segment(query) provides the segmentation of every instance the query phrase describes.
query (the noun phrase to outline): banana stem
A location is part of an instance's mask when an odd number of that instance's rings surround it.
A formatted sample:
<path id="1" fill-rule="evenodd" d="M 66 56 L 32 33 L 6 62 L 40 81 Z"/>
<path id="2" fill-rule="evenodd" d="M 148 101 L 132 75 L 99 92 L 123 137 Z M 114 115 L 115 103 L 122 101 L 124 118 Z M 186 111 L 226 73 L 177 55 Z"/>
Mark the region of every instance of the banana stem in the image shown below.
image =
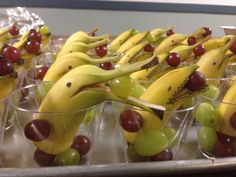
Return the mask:
<path id="1" fill-rule="evenodd" d="M 88 48 L 94 48 L 101 45 L 106 44 L 108 41 L 108 37 L 105 38 L 99 41 L 97 41 L 93 43 L 88 44 Z"/>
<path id="2" fill-rule="evenodd" d="M 105 34 L 107 35 L 93 36 L 88 36 L 88 37 L 91 42 L 95 42 L 101 40 L 102 40 L 109 37 L 109 35 Z"/>
<path id="3" fill-rule="evenodd" d="M 159 61 L 157 57 L 152 56 L 151 58 L 138 62 L 131 64 L 125 64 L 118 66 L 117 65 L 115 70 L 110 70 L 111 74 L 109 74 L 115 77 L 119 77 L 118 76 L 127 74 L 137 71 L 149 68 L 154 66 L 160 63 L 159 62 Z"/>
<path id="4" fill-rule="evenodd" d="M 90 59 L 90 63 L 94 64 L 98 64 L 106 62 L 114 61 L 118 61 L 121 57 L 123 55 L 119 54 L 116 54 L 116 55 L 104 58 L 98 59 L 93 59 L 95 58 L 91 59 L 93 58 Z"/>
<path id="5" fill-rule="evenodd" d="M 226 52 L 232 45 L 236 40 L 236 36 L 235 36 L 231 38 L 222 48 L 223 53 L 227 53 Z"/>

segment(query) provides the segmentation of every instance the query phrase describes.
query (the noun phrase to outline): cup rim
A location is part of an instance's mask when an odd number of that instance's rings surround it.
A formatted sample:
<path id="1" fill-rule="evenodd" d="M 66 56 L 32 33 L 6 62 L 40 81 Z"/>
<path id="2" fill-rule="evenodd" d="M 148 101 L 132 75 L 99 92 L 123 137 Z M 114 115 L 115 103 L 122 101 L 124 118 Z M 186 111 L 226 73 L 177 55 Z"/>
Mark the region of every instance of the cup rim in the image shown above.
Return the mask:
<path id="1" fill-rule="evenodd" d="M 13 103 L 12 99 L 10 98 L 15 97 L 13 96 L 21 91 L 26 89 L 35 87 L 43 83 L 48 83 L 51 81 L 47 81 L 45 82 L 36 82 L 35 84 L 31 84 L 20 88 L 11 92 L 8 96 L 7 99 L 10 107 L 14 109 L 15 110 L 21 111 L 23 112 L 27 112 L 35 114 L 54 114 L 58 115 L 65 114 L 63 115 L 69 114 L 73 114 L 84 111 L 89 111 L 87 110 L 92 109 L 96 107 L 97 105 L 92 106 L 87 108 L 79 109 L 69 111 L 55 112 L 41 112 L 37 110 L 33 110 L 22 108 Z"/>

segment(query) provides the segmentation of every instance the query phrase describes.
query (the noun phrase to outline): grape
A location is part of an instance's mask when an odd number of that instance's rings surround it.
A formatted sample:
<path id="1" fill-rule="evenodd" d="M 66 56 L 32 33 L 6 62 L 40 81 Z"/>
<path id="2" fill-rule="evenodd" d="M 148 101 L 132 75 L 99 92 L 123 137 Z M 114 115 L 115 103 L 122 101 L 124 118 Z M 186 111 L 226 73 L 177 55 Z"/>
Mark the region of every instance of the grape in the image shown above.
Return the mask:
<path id="1" fill-rule="evenodd" d="M 37 163 L 39 165 L 43 167 L 52 165 L 53 162 L 55 158 L 55 155 L 49 154 L 38 149 L 37 148 L 34 154 L 34 159 Z"/>
<path id="2" fill-rule="evenodd" d="M 213 151 L 215 146 L 217 142 L 217 134 L 215 130 L 213 128 L 209 127 L 202 126 L 200 129 L 200 131 L 198 133 L 198 140 L 200 145 L 202 149 L 209 152 Z"/>
<path id="3" fill-rule="evenodd" d="M 4 57 L 5 56 L 0 55 L 0 76 L 4 76 L 14 72 L 14 68 L 12 62 L 11 62 Z"/>
<path id="4" fill-rule="evenodd" d="M 42 38 L 41 33 L 39 32 L 34 31 L 32 32 L 31 32 L 28 38 L 28 41 L 41 42 Z"/>
<path id="5" fill-rule="evenodd" d="M 130 95 L 131 96 L 136 97 L 134 98 L 139 98 L 144 92 L 146 89 L 143 85 L 139 84 L 134 84 L 134 86 Z"/>
<path id="6" fill-rule="evenodd" d="M 49 27 L 45 25 L 44 25 L 40 27 L 39 31 L 41 35 L 46 35 L 50 33 Z"/>
<path id="7" fill-rule="evenodd" d="M 129 109 L 126 110 L 122 112 L 121 111 L 120 118 L 120 124 L 124 130 L 125 130 L 129 132 L 136 132 L 140 130 L 142 128 L 143 124 L 143 120 L 141 115 L 137 112 L 133 110 Z"/>
<path id="8" fill-rule="evenodd" d="M 146 40 L 151 43 L 155 42 L 155 38 L 149 33 L 146 37 Z"/>
<path id="9" fill-rule="evenodd" d="M 230 48 L 230 51 L 235 54 L 236 54 L 236 42 L 235 43 L 234 42 Z"/>
<path id="10" fill-rule="evenodd" d="M 232 143 L 227 141 L 223 139 L 219 139 L 216 144 L 214 150 L 214 155 L 217 157 L 230 157 L 234 155 L 233 148 L 233 147 Z"/>
<path id="11" fill-rule="evenodd" d="M 105 62 L 103 63 L 102 63 L 98 66 L 101 68 L 105 70 L 113 70 L 114 68 L 114 66 L 112 62 Z"/>
<path id="12" fill-rule="evenodd" d="M 95 49 L 96 54 L 100 57 L 102 57 L 106 56 L 107 52 L 107 45 L 103 44 L 105 45 L 97 46 Z"/>
<path id="13" fill-rule="evenodd" d="M 204 46 L 200 44 L 201 45 L 196 46 L 193 50 L 194 53 L 196 57 L 198 56 L 202 56 L 205 52 L 205 47 Z"/>
<path id="14" fill-rule="evenodd" d="M 34 41 L 28 41 L 25 46 L 26 51 L 29 53 L 36 54 L 38 51 L 39 53 L 40 47 L 40 42 Z"/>
<path id="15" fill-rule="evenodd" d="M 80 156 L 79 152 L 75 149 L 74 148 L 70 148 L 68 149 L 63 152 L 56 155 L 55 162 L 56 164 L 61 166 L 74 165 L 78 164 L 79 160 L 80 160 Z"/>
<path id="16" fill-rule="evenodd" d="M 230 123 L 231 127 L 234 127 L 232 128 L 236 130 L 236 112 L 235 112 L 231 115 L 230 119 Z"/>
<path id="17" fill-rule="evenodd" d="M 176 135 L 176 131 L 172 128 L 163 128 L 163 130 L 162 130 L 164 134 L 165 134 L 169 141 L 170 142 L 171 142 L 175 139 Z"/>
<path id="18" fill-rule="evenodd" d="M 25 136 L 29 139 L 33 141 L 42 141 L 46 139 L 49 135 L 50 133 L 51 127 L 48 121 L 41 119 L 36 119 L 29 122 L 25 125 L 24 132 Z"/>
<path id="19" fill-rule="evenodd" d="M 148 44 L 144 47 L 144 51 L 147 52 L 153 52 L 154 50 L 154 49 L 153 45 L 149 44 Z"/>
<path id="20" fill-rule="evenodd" d="M 206 79 L 203 73 L 199 72 L 200 71 L 195 71 L 190 77 L 185 86 L 185 87 L 191 91 L 197 91 L 202 89 L 205 88 L 206 84 Z"/>
<path id="21" fill-rule="evenodd" d="M 7 46 L 9 47 L 5 47 L 3 50 L 2 54 L 9 60 L 13 63 L 18 61 L 21 57 L 20 51 L 16 48 L 11 46 Z"/>
<path id="22" fill-rule="evenodd" d="M 164 150 L 158 154 L 155 155 L 150 157 L 149 159 L 152 161 L 165 161 L 172 160 L 172 156 L 173 156 L 171 151 L 167 149 Z"/>
<path id="23" fill-rule="evenodd" d="M 146 131 L 139 134 L 136 139 L 134 143 L 134 147 L 136 152 L 140 155 L 145 156 L 152 156 L 159 153 L 165 149 L 167 148 L 169 142 L 168 139 L 164 133 L 158 130 L 149 130 L 151 131 Z"/>
<path id="24" fill-rule="evenodd" d="M 206 37 L 212 34 L 212 29 L 207 27 L 202 28 L 206 31 L 201 35 L 204 37 Z"/>
<path id="25" fill-rule="evenodd" d="M 96 32 L 94 31 L 90 33 L 89 32 L 89 36 L 94 36 L 92 37 L 96 36 Z"/>
<path id="26" fill-rule="evenodd" d="M 173 67 L 177 67 L 180 63 L 181 61 L 180 57 L 178 53 L 170 53 L 167 57 L 166 62 L 167 60 L 167 64 Z"/>
<path id="27" fill-rule="evenodd" d="M 171 29 L 166 32 L 166 36 L 170 36 L 174 34 L 174 31 Z"/>
<path id="28" fill-rule="evenodd" d="M 189 37 L 187 41 L 188 45 L 193 45 L 197 43 L 197 39 L 193 36 Z"/>
<path id="29" fill-rule="evenodd" d="M 203 91 L 203 96 L 205 96 L 211 99 L 216 100 L 218 97 L 220 93 L 220 92 L 219 88 L 213 85 L 209 85 L 207 90 L 204 92 Z"/>
<path id="30" fill-rule="evenodd" d="M 75 149 L 79 152 L 80 156 L 82 156 L 86 154 L 87 154 L 90 149 L 91 144 L 89 138 L 83 135 L 79 135 L 74 138 L 74 139 L 71 147 Z"/>
<path id="31" fill-rule="evenodd" d="M 129 75 L 125 76 L 124 76 L 113 79 L 109 84 L 109 86 L 112 92 L 118 96 L 122 97 L 126 97 L 130 95 L 132 91 L 134 85 L 134 81 L 129 77 Z"/>
<path id="32" fill-rule="evenodd" d="M 44 66 L 43 66 L 38 69 L 37 78 L 35 79 L 43 80 L 43 79 L 49 68 L 50 67 Z"/>
<path id="33" fill-rule="evenodd" d="M 201 103 L 197 108 L 195 113 L 196 119 L 199 123 L 205 126 L 212 127 L 214 127 L 216 125 L 220 118 L 218 114 L 217 115 L 217 110 L 215 110 L 213 106 L 209 103 Z"/>
<path id="34" fill-rule="evenodd" d="M 9 34 L 13 36 L 17 36 L 19 33 L 19 28 L 15 25 L 13 25 L 9 30 Z"/>

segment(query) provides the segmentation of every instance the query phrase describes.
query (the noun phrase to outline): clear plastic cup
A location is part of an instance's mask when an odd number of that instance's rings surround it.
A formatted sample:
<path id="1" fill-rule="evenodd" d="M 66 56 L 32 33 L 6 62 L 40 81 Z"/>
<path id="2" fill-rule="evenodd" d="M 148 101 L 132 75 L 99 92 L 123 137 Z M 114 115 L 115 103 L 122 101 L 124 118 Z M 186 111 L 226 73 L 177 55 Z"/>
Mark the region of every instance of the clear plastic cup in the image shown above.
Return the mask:
<path id="1" fill-rule="evenodd" d="M 48 86 L 48 82 L 44 82 L 26 86 L 15 91 L 10 94 L 8 99 L 9 101 L 10 108 L 14 110 L 15 124 L 14 123 L 15 133 L 7 138 L 7 140 L 15 142 L 11 137 L 18 136 L 17 140 L 19 143 L 19 147 L 15 153 L 20 157 L 15 161 L 11 163 L 6 162 L 9 166 L 26 167 L 38 166 L 65 165 L 76 165 L 80 163 L 86 164 L 89 163 L 89 155 L 90 151 L 93 147 L 94 137 L 96 135 L 102 114 L 103 110 L 103 105 L 98 105 L 82 110 L 75 110 L 67 112 L 42 112 L 38 111 L 41 103 L 44 97 L 50 88 Z M 76 150 L 83 162 L 72 164 L 64 163 L 61 154 L 71 148 L 74 141 L 79 135 L 84 136 L 89 140 L 91 146 L 88 152 L 86 153 Z M 51 161 L 49 162 L 40 162 L 40 153 L 36 154 L 39 150 L 50 157 Z M 9 151 L 5 148 L 6 153 L 11 154 Z M 73 148 L 74 152 L 77 148 Z M 9 143 L 5 144 L 9 146 Z"/>
<path id="2" fill-rule="evenodd" d="M 164 115 L 164 119 L 161 121 L 156 117 L 152 114 L 147 114 L 152 118 L 148 119 L 142 117 L 143 121 L 142 128 L 137 131 L 132 132 L 125 128 L 122 124 L 121 118 L 121 114 L 128 110 L 132 109 L 133 111 L 137 112 L 143 116 L 145 111 L 141 111 L 138 109 L 124 104 L 116 103 L 112 106 L 116 109 L 115 114 L 118 123 L 120 128 L 121 136 L 123 136 L 123 141 L 126 154 L 127 158 L 127 162 L 153 161 L 177 160 L 181 159 L 180 151 L 185 142 L 186 137 L 192 125 L 194 118 L 193 113 L 195 109 L 199 102 L 199 98 L 193 97 L 190 104 L 181 106 L 178 110 L 171 110 L 165 111 Z M 149 146 L 147 146 L 145 152 L 142 152 L 142 144 L 151 144 L 152 148 L 155 146 L 160 146 L 157 144 L 162 143 L 162 145 L 164 140 L 165 144 L 159 149 L 159 153 L 156 149 L 152 152 L 148 152 Z M 152 141 L 156 138 L 151 138 L 146 141 L 143 137 L 148 136 L 149 133 L 154 135 L 165 137 L 158 140 Z M 157 154 L 153 154 L 156 150 Z M 149 153 L 153 155 L 145 155 Z M 129 116 L 134 114 L 132 112 Z"/>

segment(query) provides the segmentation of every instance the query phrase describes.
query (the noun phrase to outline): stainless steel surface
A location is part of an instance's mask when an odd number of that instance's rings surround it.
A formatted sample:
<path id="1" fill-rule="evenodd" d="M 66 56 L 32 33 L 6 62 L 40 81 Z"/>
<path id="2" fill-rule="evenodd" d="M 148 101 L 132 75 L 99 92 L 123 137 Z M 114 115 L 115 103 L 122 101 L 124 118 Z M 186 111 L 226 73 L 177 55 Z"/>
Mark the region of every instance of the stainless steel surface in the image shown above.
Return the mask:
<path id="1" fill-rule="evenodd" d="M 0 168 L 0 177 L 20 176 L 25 177 L 88 177 L 137 176 L 151 176 L 180 174 L 191 173 L 195 173 L 225 170 L 233 170 L 236 166 L 236 158 L 204 159 L 203 158 L 198 149 L 198 145 L 195 139 L 195 129 L 194 125 L 189 132 L 188 137 L 183 146 L 179 155 L 179 160 L 162 162 L 140 162 L 130 163 L 127 157 L 126 150 L 127 146 L 123 139 L 118 125 L 113 112 L 110 106 L 107 105 L 104 116 L 100 124 L 99 131 L 95 138 L 93 147 L 82 165 L 62 167 L 50 167 L 40 168 L 34 163 L 33 159 L 30 155 L 34 149 L 22 135 L 19 127 L 15 126 L 6 131 L 4 145 L 1 151 L 2 164 L 6 167 Z"/>

